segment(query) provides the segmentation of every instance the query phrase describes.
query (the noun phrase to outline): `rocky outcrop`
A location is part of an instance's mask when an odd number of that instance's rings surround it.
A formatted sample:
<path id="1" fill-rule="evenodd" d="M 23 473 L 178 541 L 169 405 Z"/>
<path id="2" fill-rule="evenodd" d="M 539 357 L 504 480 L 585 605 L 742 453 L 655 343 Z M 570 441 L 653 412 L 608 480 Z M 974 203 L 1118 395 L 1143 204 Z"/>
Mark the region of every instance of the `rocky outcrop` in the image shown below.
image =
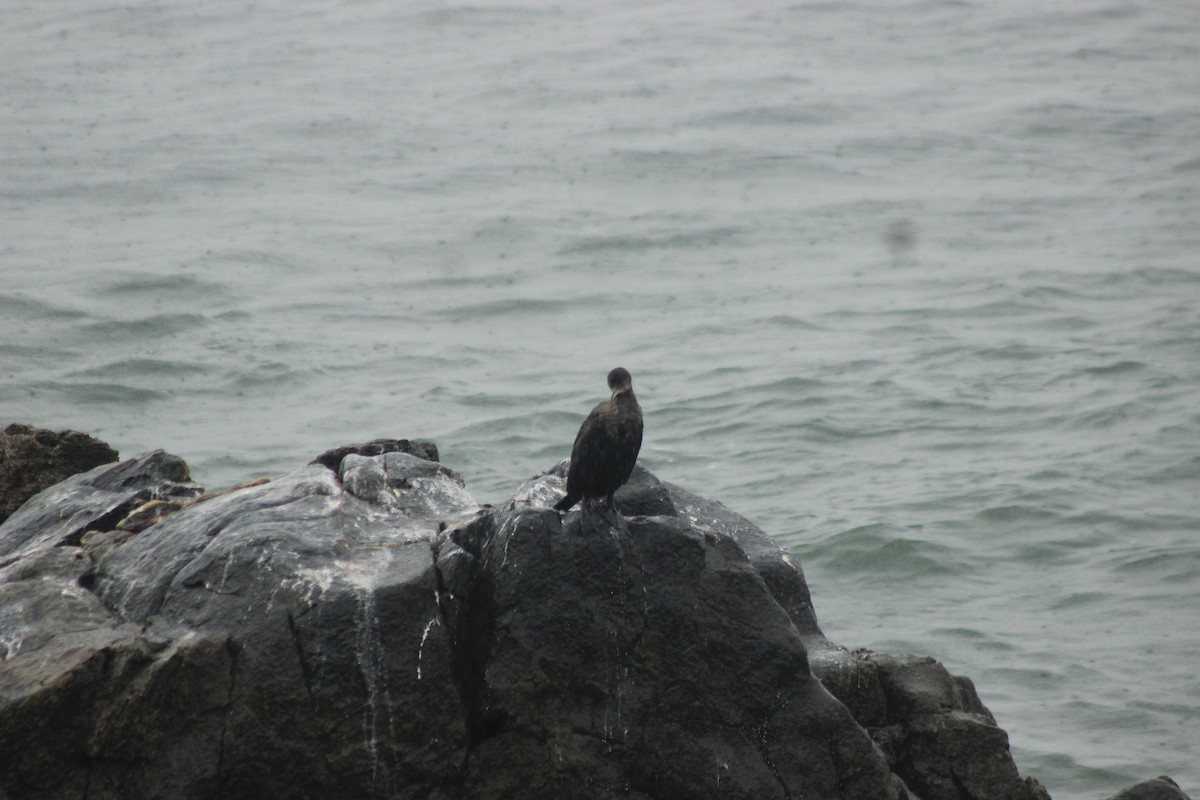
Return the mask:
<path id="1" fill-rule="evenodd" d="M 474 559 L 473 569 L 459 569 L 476 621 L 452 622 L 475 647 L 477 722 L 467 776 L 468 795 L 520 797 L 792 797 L 903 798 L 909 796 L 868 735 L 810 673 L 803 645 L 786 613 L 735 538 L 722 532 L 719 518 L 633 515 L 614 527 L 598 513 L 573 513 L 564 518 L 543 506 L 516 503 L 499 515 L 495 532 L 480 543 L 450 541 Z M 623 501 L 642 507 L 649 495 L 669 500 L 670 494 L 645 471 Z"/>
<path id="2" fill-rule="evenodd" d="M 1188 800 L 1188 798 L 1173 780 L 1165 776 L 1161 776 L 1157 778 L 1139 783 L 1113 796 L 1108 800 Z"/>
<path id="3" fill-rule="evenodd" d="M 340 448 L 282 478 L 201 499 L 181 460 L 160 452 L 75 476 L 32 499 L 0 528 L 0 798 L 853 798 L 858 799 L 1045 798 L 1044 789 L 1019 777 L 1000 730 L 966 679 L 951 676 L 932 659 L 844 651 L 824 640 L 799 565 L 746 519 L 639 469 L 618 495 L 619 521 L 583 509 L 561 517 L 548 507 L 562 495 L 561 467 L 527 482 L 502 509 L 481 508 L 428 445 L 399 440 Z"/>
<path id="4" fill-rule="evenodd" d="M 105 443 L 85 434 L 74 431 L 55 432 L 20 424 L 9 424 L 0 434 L 0 524 L 32 496 L 72 475 L 118 460 L 118 453 Z"/>

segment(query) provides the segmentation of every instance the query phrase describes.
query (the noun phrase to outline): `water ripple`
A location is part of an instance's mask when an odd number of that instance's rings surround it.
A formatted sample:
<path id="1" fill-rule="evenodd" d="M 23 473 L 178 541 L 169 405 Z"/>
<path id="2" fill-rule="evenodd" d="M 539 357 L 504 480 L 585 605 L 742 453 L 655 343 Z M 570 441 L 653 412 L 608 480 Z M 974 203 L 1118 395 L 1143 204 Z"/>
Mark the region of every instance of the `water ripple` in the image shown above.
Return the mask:
<path id="1" fill-rule="evenodd" d="M 168 336 L 194 330 L 209 325 L 209 320 L 201 314 L 177 313 L 173 314 L 158 314 L 140 318 L 121 320 L 104 320 L 77 326 L 76 336 L 107 341 L 124 340 L 151 341 L 159 337 Z"/>

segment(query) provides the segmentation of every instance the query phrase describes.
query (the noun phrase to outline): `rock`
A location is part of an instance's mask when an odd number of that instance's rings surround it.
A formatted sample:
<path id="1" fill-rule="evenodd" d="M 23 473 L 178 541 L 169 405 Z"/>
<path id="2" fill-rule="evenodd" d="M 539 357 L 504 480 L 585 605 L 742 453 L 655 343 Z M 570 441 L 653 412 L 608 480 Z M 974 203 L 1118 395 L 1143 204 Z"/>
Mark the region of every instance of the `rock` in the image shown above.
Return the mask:
<path id="1" fill-rule="evenodd" d="M 747 558 L 766 583 L 774 599 L 788 614 L 807 648 L 815 644 L 828 646 L 818 626 L 809 591 L 800 565 L 776 542 L 746 518 L 726 508 L 723 504 L 700 497 L 671 484 L 663 484 L 679 516 L 688 521 L 690 525 L 713 535 L 732 538 L 745 553 Z"/>
<path id="2" fill-rule="evenodd" d="M 497 518 L 497 532 L 483 543 L 475 572 L 457 591 L 475 591 L 468 605 L 483 614 L 472 623 L 455 622 L 475 644 L 477 714 L 467 777 L 468 797 L 801 797 L 905 798 L 907 794 L 865 732 L 809 672 L 802 643 L 788 617 L 734 539 L 697 528 L 676 517 L 634 517 L 614 530 L 598 517 L 572 512 L 563 520 L 551 509 L 517 508 Z"/>
<path id="3" fill-rule="evenodd" d="M 1161 776 L 1157 778 L 1142 782 L 1128 788 L 1113 796 L 1108 800 L 1189 800 L 1188 796 L 1179 787 L 1173 780 L 1166 776 Z"/>
<path id="4" fill-rule="evenodd" d="M 615 505 L 623 516 L 674 516 L 678 514 L 673 502 L 668 486 L 638 464 L 634 469 L 627 483 L 618 489 L 614 496 Z M 552 506 L 565 495 L 569 460 L 563 460 L 553 468 L 526 481 L 517 491 L 504 510 L 509 511 L 522 506 L 545 507 Z"/>
<path id="5" fill-rule="evenodd" d="M 922 800 L 990 800 L 997 797 L 1018 800 L 1048 800 L 1049 796 L 1038 782 L 1021 778 L 1011 757 L 1006 733 L 998 727 L 968 678 L 952 675 L 933 658 L 904 655 L 891 655 L 862 650 L 851 652 L 828 645 L 811 650 L 814 671 L 830 691 L 841 700 L 884 750 L 891 768 Z"/>
<path id="6" fill-rule="evenodd" d="M 439 462 L 439 455 L 436 445 L 430 442 L 381 438 L 365 443 L 338 447 L 327 451 L 318 456 L 311 463 L 320 464 L 336 472 L 347 455 L 371 456 L 394 452 L 406 453 L 433 462 Z"/>
<path id="7" fill-rule="evenodd" d="M 0 798 L 465 798 L 830 798 L 1046 800 L 1044 789 L 1016 774 L 1006 739 L 966 678 L 953 677 L 933 659 L 844 650 L 820 632 L 800 565 L 744 517 L 639 470 L 615 498 L 624 517 L 613 526 L 597 511 L 557 514 L 549 508 L 563 493 L 559 467 L 529 481 L 498 511 L 475 504 L 457 473 L 394 439 L 334 450 L 289 475 L 191 502 L 199 492 L 181 459 L 159 452 L 75 476 L 35 497 L 0 527 Z"/>
<path id="8" fill-rule="evenodd" d="M 116 525 L 116 530 L 131 533 L 139 533 L 159 522 L 167 516 L 180 510 L 185 506 L 185 502 L 177 499 L 164 500 L 159 499 L 149 501 L 134 509 Z"/>
<path id="9" fill-rule="evenodd" d="M 190 482 L 186 463 L 178 457 L 156 451 L 112 466 L 101 466 L 73 476 L 30 499 L 0 527 L 0 565 L 4 558 L 43 548 L 78 545 L 87 531 L 111 531 L 134 510 L 152 500 L 191 499 L 203 492 L 200 487 Z"/>
<path id="10" fill-rule="evenodd" d="M 0 678 L 0 754 L 21 752 L 21 758 L 0 757 L 0 796 L 103 797 L 425 797 L 462 774 L 465 715 L 450 665 L 449 641 L 442 624 L 432 546 L 440 522 L 476 513 L 457 476 L 443 467 L 405 454 L 391 453 L 368 459 L 346 456 L 341 477 L 315 464 L 271 483 L 235 491 L 186 508 L 137 533 L 115 530 L 93 564 L 88 550 L 75 544 L 82 533 L 141 505 L 148 495 L 177 496 L 186 467 L 160 453 L 78 477 L 52 489 L 0 527 L 0 624 L 6 635 Z M 364 478 L 374 467 L 383 484 Z"/>
<path id="11" fill-rule="evenodd" d="M 0 524 L 32 496 L 72 475 L 118 460 L 118 453 L 105 443 L 85 434 L 70 430 L 55 432 L 19 424 L 10 424 L 0 434 Z"/>
<path id="12" fill-rule="evenodd" d="M 340 476 L 315 464 L 273 482 L 211 500 L 173 516 L 119 548 L 99 566 L 98 592 L 122 617 L 153 625 L 157 621 L 229 637 L 235 655 L 234 688 L 224 713 L 218 772 L 199 775 L 186 796 L 201 796 L 214 781 L 224 796 L 288 796 L 304 786 L 318 796 L 423 796 L 457 777 L 465 753 L 462 702 L 448 665 L 448 639 L 441 621 L 431 542 L 441 520 L 473 514 L 477 508 L 461 489 L 461 480 L 445 468 L 399 452 L 369 458 L 347 455 Z"/>

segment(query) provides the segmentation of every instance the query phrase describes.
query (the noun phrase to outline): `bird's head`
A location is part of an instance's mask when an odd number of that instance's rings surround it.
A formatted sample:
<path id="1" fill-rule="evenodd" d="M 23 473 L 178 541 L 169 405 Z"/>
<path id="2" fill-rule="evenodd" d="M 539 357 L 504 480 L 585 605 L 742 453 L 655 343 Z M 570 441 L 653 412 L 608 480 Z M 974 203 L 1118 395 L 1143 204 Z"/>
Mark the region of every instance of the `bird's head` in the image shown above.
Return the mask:
<path id="1" fill-rule="evenodd" d="M 630 373 L 625 368 L 617 367 L 610 371 L 607 377 L 608 386 L 613 393 L 613 397 L 632 390 L 632 378 Z"/>

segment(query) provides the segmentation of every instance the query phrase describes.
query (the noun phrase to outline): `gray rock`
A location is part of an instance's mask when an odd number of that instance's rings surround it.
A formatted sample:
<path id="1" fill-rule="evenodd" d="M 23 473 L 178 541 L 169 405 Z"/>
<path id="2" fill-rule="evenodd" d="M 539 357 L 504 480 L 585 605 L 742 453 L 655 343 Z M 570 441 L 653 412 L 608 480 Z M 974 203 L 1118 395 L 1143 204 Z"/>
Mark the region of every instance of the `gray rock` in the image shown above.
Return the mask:
<path id="1" fill-rule="evenodd" d="M 966 678 L 953 677 L 933 659 L 846 651 L 821 634 L 800 566 L 757 527 L 725 508 L 639 470 L 616 497 L 623 519 L 585 508 L 561 517 L 549 508 L 562 494 L 560 468 L 529 480 L 500 511 L 477 506 L 455 472 L 391 440 L 338 449 L 280 479 L 234 489 L 198 502 L 183 461 L 159 452 L 76 476 L 38 495 L 0 527 L 0 798 L 56 798 L 728 798 L 1045 799 L 1043 788 L 1017 775 L 1004 736 Z"/>
<path id="2" fill-rule="evenodd" d="M 189 481 L 187 465 L 179 458 L 157 450 L 149 454 L 114 465 L 105 465 L 73 476 L 30 499 L 0 527 L 0 561 L 45 548 L 78 545 L 87 531 L 112 531 L 132 512 L 149 501 L 197 497 L 203 490 Z"/>
<path id="3" fill-rule="evenodd" d="M 431 542 L 442 520 L 471 514 L 477 509 L 461 490 L 461 479 L 443 467 L 398 452 L 367 458 L 348 455 L 341 464 L 345 485 L 327 468 L 313 464 L 274 482 L 216 498 L 164 520 L 119 548 L 99 565 L 97 592 L 120 617 L 151 626 L 162 623 L 227 637 L 234 655 L 233 687 L 223 716 L 219 768 L 196 783 L 187 796 L 202 796 L 214 784 L 225 797 L 289 796 L 301 787 L 317 796 L 418 797 L 457 777 L 465 754 L 462 703 L 449 666 L 449 641 L 441 618 Z"/>
<path id="4" fill-rule="evenodd" d="M 788 614 L 806 647 L 829 646 L 819 628 L 808 588 L 800 564 L 775 541 L 747 519 L 717 502 L 700 497 L 672 484 L 664 484 L 679 516 L 695 528 L 734 540 L 763 579 L 775 600 Z"/>
<path id="5" fill-rule="evenodd" d="M 393 453 L 375 457 L 383 479 L 366 501 L 348 491 L 325 466 L 311 465 L 279 480 L 222 495 L 184 509 L 139 532 L 117 531 L 118 518 L 153 495 L 174 496 L 181 492 L 182 463 L 160 453 L 76 477 L 47 491 L 0 528 L 0 623 L 4 638 L 0 685 L 0 797 L 92 797 L 423 797 L 461 776 L 465 739 L 463 704 L 450 667 L 449 640 L 442 625 L 432 544 L 440 522 L 476 512 L 455 474 L 427 461 Z M 127 538 L 96 550 L 97 564 L 76 542 L 99 525 Z"/>
<path id="6" fill-rule="evenodd" d="M 118 453 L 107 444 L 83 433 L 68 430 L 56 432 L 13 423 L 0 432 L 0 524 L 32 496 L 72 475 L 118 460 Z"/>
<path id="7" fill-rule="evenodd" d="M 998 727 L 968 678 L 951 675 L 942 664 L 929 657 L 884 654 L 863 650 L 852 652 L 828 645 L 811 650 L 813 670 L 827 687 L 848 708 L 884 750 L 891 768 L 922 800 L 980 800 L 998 798 L 1017 800 L 1047 800 L 1046 790 L 1035 781 L 1021 778 L 1011 757 L 1006 733 Z"/>
<path id="8" fill-rule="evenodd" d="M 1160 777 L 1139 783 L 1126 789 L 1110 798 L 1108 800 L 1189 800 L 1188 796 L 1179 787 L 1173 780 L 1165 776 Z"/>
<path id="9" fill-rule="evenodd" d="M 469 584 L 476 591 L 470 605 L 484 611 L 476 629 L 478 713 L 468 774 L 469 796 L 504 797 L 816 797 L 898 798 L 907 796 L 870 738 L 809 672 L 803 646 L 790 621 L 735 539 L 673 517 L 633 517 L 614 529 L 599 515 L 573 511 L 562 520 L 550 509 L 518 508 L 499 517 L 497 532 L 485 541 Z"/>
<path id="10" fill-rule="evenodd" d="M 347 455 L 372 456 L 396 452 L 409 454 L 435 463 L 440 460 L 438 450 L 434 443 L 422 441 L 411 441 L 407 439 L 398 439 L 380 438 L 364 443 L 342 446 L 328 450 L 315 458 L 311 463 L 320 464 L 336 472 Z"/>

